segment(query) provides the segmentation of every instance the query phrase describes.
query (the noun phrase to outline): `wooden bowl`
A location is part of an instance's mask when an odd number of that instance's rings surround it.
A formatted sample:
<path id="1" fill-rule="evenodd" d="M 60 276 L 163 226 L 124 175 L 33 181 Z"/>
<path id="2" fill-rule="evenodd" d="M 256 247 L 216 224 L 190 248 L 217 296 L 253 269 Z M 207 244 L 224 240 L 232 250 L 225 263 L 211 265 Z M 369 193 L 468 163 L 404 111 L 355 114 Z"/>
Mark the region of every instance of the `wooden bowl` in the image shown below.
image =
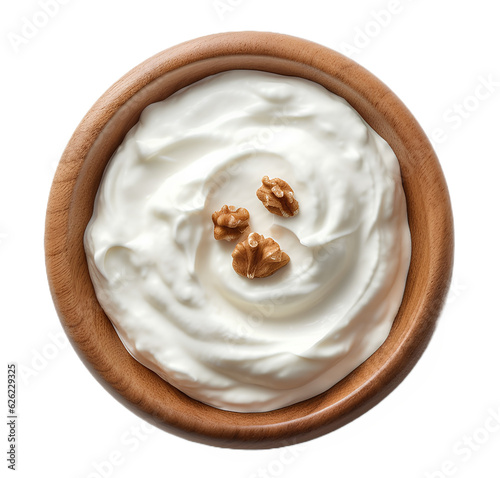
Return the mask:
<path id="1" fill-rule="evenodd" d="M 388 395 L 406 376 L 418 360 L 431 337 L 450 282 L 453 258 L 453 229 L 451 208 L 446 183 L 436 156 L 422 129 L 401 101 L 380 81 L 358 64 L 336 52 L 312 42 L 280 34 L 255 32 L 217 34 L 192 40 L 161 52 L 133 69 L 110 88 L 93 106 L 77 128 L 61 158 L 51 189 L 46 218 L 45 248 L 48 277 L 54 302 L 64 328 L 78 354 L 91 372 L 112 395 L 142 418 L 167 431 L 197 442 L 231 448 L 268 448 L 306 441 L 339 428 L 364 413 Z M 318 83 L 347 100 L 360 114 L 391 146 L 399 159 L 407 203 L 412 242 L 411 262 L 403 301 L 388 338 L 372 356 L 339 383 L 318 396 L 278 410 L 260 413 L 242 413 L 223 411 L 201 403 L 180 392 L 130 356 L 98 302 L 90 278 L 83 246 L 84 231 L 93 211 L 94 199 L 106 164 L 146 106 L 164 99 L 178 90 L 209 75 L 232 69 L 252 69 L 305 78 Z"/>

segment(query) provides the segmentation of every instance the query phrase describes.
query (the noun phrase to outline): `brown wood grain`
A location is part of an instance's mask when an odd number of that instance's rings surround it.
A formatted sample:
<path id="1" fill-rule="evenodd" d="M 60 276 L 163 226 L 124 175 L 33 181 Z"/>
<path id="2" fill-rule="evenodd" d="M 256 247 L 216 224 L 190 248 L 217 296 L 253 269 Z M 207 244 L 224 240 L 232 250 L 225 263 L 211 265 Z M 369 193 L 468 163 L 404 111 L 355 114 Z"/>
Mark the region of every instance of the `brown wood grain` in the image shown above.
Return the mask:
<path id="1" fill-rule="evenodd" d="M 193 40 L 163 51 L 136 67 L 117 82 L 97 101 L 84 118 L 70 140 L 57 168 L 47 208 L 45 240 L 47 274 L 55 306 L 65 330 L 79 356 L 100 383 L 121 402 L 143 418 L 163 429 L 188 439 L 217 446 L 239 448 L 269 448 L 305 441 L 336 429 L 361 415 L 383 399 L 404 379 L 422 354 L 432 334 L 450 282 L 454 247 L 452 215 L 447 186 L 434 151 L 418 123 L 399 99 L 379 80 L 355 62 L 323 46 L 298 38 L 273 33 L 242 32 L 218 34 Z M 92 214 L 95 195 L 105 167 L 112 154 L 145 107 L 206 76 L 230 69 L 252 69 L 305 78 L 316 82 L 346 99 L 393 148 L 400 163 L 407 203 L 412 242 L 411 263 L 403 301 L 388 338 L 380 349 L 342 381 L 320 395 L 289 407 L 265 413 L 238 413 L 219 410 L 189 398 L 132 358 L 125 349 L 98 302 L 90 278 L 83 248 L 83 233 Z"/>

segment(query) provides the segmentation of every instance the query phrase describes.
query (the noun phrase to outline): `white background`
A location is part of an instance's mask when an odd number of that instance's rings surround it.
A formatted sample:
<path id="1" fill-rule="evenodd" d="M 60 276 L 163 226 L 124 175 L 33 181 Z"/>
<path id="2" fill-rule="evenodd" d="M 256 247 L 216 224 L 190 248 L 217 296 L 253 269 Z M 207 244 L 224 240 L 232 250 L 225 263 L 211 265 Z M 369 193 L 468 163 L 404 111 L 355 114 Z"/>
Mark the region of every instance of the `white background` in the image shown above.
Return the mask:
<path id="1" fill-rule="evenodd" d="M 365 0 L 359 1 L 221 0 L 217 11 L 212 0 L 141 0 L 65 0 L 50 17 L 44 16 L 39 0 L 2 1 L 0 49 L 2 53 L 1 97 L 0 228 L 2 347 L 2 384 L 6 383 L 6 363 L 15 361 L 22 370 L 18 378 L 18 477 L 76 478 L 158 476 L 221 477 L 283 476 L 404 477 L 500 477 L 500 421 L 500 395 L 499 233 L 500 40 L 497 1 Z M 142 421 L 114 399 L 96 382 L 64 339 L 46 282 L 43 245 L 45 207 L 53 174 L 64 147 L 84 114 L 110 85 L 138 63 L 165 48 L 205 34 L 240 30 L 259 30 L 286 33 L 309 39 L 344 52 L 374 73 L 403 100 L 434 142 L 450 188 L 455 217 L 456 247 L 454 277 L 449 298 L 430 346 L 408 378 L 384 401 L 356 421 L 330 434 L 287 450 L 244 451 L 221 449 L 193 443 L 149 427 L 141 429 Z M 0 429 L 2 477 L 6 469 L 7 428 Z M 2 392 L 1 414 L 7 415 L 6 392 Z M 24 26 L 35 20 L 40 28 Z"/>

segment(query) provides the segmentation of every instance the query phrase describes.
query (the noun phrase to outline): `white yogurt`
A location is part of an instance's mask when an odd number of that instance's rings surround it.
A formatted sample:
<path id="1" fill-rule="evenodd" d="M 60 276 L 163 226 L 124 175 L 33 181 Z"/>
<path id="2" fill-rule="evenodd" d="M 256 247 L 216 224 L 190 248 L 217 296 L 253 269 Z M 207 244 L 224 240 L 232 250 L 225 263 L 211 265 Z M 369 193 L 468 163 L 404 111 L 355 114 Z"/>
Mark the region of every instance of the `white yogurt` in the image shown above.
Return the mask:
<path id="1" fill-rule="evenodd" d="M 296 403 L 327 390 L 372 355 L 387 337 L 401 302 L 410 259 L 410 235 L 398 161 L 387 143 L 373 131 L 347 102 L 311 81 L 254 71 L 231 71 L 212 76 L 146 108 L 109 163 L 97 195 L 94 213 L 85 233 L 85 247 L 92 280 L 100 302 L 128 350 L 139 361 L 187 395 L 218 408 L 246 412 L 267 411 Z M 292 261 L 269 278 L 251 280 L 238 276 L 232 268 L 231 253 L 237 242 L 215 241 L 211 214 L 225 204 L 246 208 L 250 213 L 250 230 L 276 240 Z M 297 216 L 285 219 L 268 212 L 256 196 L 263 175 L 282 178 L 293 188 L 301 210 Z"/>

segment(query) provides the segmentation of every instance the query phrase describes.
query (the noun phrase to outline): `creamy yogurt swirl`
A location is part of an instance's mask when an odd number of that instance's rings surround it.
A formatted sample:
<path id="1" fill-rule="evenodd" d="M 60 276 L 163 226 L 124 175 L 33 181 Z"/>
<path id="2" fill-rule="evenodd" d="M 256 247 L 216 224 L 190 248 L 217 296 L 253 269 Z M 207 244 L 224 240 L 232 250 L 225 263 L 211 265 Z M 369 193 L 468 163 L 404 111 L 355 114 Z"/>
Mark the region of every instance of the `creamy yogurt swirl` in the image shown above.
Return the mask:
<path id="1" fill-rule="evenodd" d="M 373 354 L 386 339 L 401 302 L 410 260 L 410 234 L 398 160 L 388 145 L 346 101 L 311 81 L 261 72 L 240 70 L 221 73 L 200 81 L 155 104 L 148 106 L 109 162 L 96 197 L 94 212 L 85 234 L 85 248 L 91 276 L 98 299 L 128 350 L 137 360 L 189 396 L 220 409 L 245 412 L 267 411 L 305 400 L 330 388 Z M 239 276 L 233 271 L 231 254 L 236 242 L 214 241 L 211 214 L 225 204 L 246 208 L 250 213 L 250 230 L 276 240 L 292 261 L 269 278 L 251 280 Z M 285 179 L 294 190 L 301 209 L 297 217 L 283 218 L 269 213 L 255 195 L 264 175 Z"/>

